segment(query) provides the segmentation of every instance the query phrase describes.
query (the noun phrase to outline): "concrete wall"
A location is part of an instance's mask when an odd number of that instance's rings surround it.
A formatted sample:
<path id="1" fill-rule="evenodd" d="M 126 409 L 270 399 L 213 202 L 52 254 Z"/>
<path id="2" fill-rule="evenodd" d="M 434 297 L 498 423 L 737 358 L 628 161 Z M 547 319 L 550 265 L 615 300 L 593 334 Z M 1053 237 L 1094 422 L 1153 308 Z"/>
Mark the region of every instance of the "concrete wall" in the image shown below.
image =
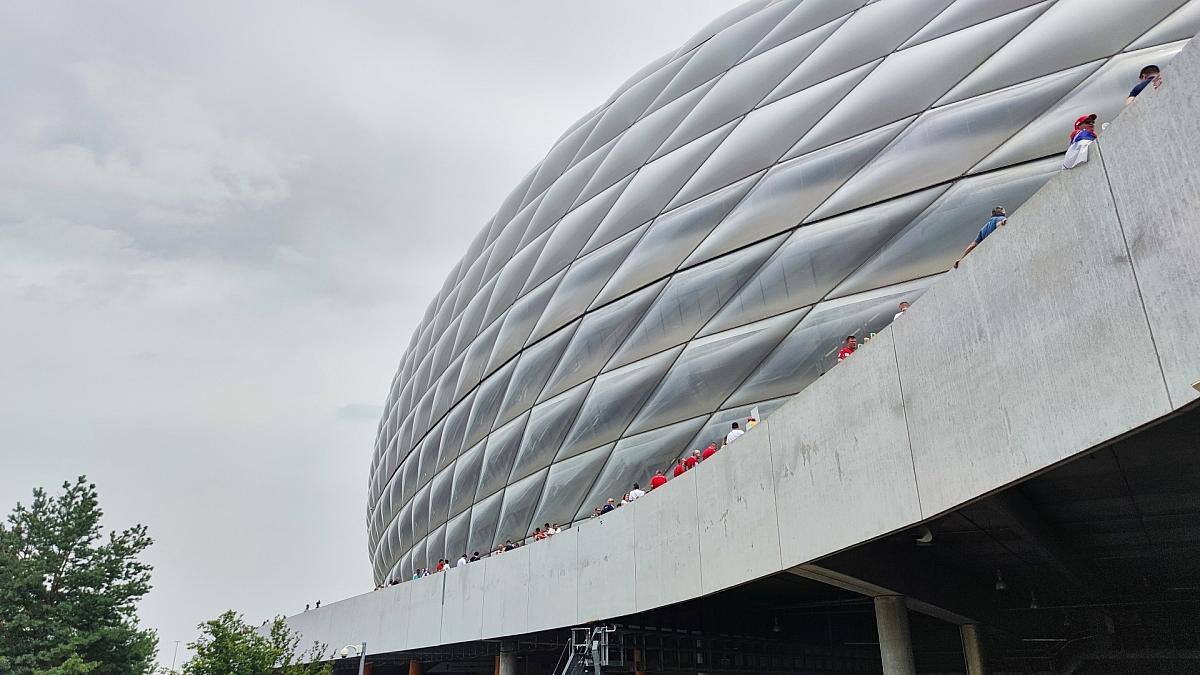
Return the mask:
<path id="1" fill-rule="evenodd" d="M 1171 63 L 1162 91 L 1148 90 L 1107 130 L 1089 164 L 1054 178 L 955 271 L 936 283 L 904 317 L 732 445 L 694 470 L 634 504 L 543 541 L 433 577 L 367 594 L 290 618 L 293 628 L 334 648 L 366 639 L 373 653 L 513 635 L 631 614 L 729 588 L 906 528 L 1034 474 L 1195 401 L 1191 383 L 1200 380 L 1200 253 L 1200 153 L 1187 125 L 1200 100 L 1200 45 L 1192 45 Z"/>

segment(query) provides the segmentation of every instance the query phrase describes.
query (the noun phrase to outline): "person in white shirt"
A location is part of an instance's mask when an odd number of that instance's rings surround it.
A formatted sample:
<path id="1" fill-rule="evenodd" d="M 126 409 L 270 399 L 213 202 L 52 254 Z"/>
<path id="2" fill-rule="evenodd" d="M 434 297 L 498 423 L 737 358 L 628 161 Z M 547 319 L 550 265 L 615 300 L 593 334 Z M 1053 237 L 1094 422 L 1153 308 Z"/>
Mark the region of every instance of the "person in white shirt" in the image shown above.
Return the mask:
<path id="1" fill-rule="evenodd" d="M 629 501 L 633 501 L 645 495 L 644 491 L 640 489 L 640 485 L 637 483 L 633 483 L 633 488 L 628 494 Z"/>
<path id="2" fill-rule="evenodd" d="M 899 318 L 906 312 L 909 307 L 909 303 L 905 301 L 899 303 L 899 311 L 894 316 L 893 321 Z"/>
<path id="3" fill-rule="evenodd" d="M 464 566 L 469 562 L 465 553 L 464 552 L 460 558 L 455 562 L 455 567 L 459 567 Z"/>
<path id="4" fill-rule="evenodd" d="M 738 438 L 745 433 L 739 426 L 739 422 L 733 422 L 731 431 L 726 436 L 725 441 L 725 445 L 729 445 Z"/>

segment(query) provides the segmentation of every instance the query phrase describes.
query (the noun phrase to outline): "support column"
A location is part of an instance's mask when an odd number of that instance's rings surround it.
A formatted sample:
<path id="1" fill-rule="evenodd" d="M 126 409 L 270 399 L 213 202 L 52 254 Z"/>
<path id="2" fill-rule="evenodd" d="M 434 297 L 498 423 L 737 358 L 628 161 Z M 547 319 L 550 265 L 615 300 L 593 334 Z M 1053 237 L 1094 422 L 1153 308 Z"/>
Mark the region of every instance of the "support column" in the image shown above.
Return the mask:
<path id="1" fill-rule="evenodd" d="M 501 651 L 497 656 L 495 673 L 498 675 L 516 675 L 517 671 L 517 664 L 516 653 L 509 651 Z"/>
<path id="2" fill-rule="evenodd" d="M 916 675 L 912 649 L 909 621 L 905 599 L 901 596 L 876 596 L 874 600 L 883 670 L 883 675 Z"/>
<path id="3" fill-rule="evenodd" d="M 967 671 L 967 675 L 987 675 L 982 642 L 981 628 L 979 624 L 970 623 L 960 625 L 960 633 Z"/>

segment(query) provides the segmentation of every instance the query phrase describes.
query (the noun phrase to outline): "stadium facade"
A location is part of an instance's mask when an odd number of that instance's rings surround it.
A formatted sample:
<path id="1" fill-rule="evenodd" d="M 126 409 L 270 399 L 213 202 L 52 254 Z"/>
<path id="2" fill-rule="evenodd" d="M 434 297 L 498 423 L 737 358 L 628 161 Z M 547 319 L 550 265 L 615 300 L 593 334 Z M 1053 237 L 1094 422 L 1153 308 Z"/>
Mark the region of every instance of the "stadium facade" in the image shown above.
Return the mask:
<path id="1" fill-rule="evenodd" d="M 1200 27 L 1200 0 L 1087 3 L 1077 0 L 782 0 L 755 0 L 723 16 L 678 48 L 643 69 L 565 133 L 484 226 L 427 310 L 394 378 L 377 436 L 368 499 L 369 551 L 377 584 L 460 554 L 523 538 L 538 524 L 572 522 L 686 452 L 721 437 L 732 422 L 769 413 L 835 365 L 837 344 L 848 334 L 867 335 L 890 323 L 900 300 L 913 301 L 952 264 L 996 203 L 1015 210 L 1057 172 L 1071 122 L 1085 112 L 1112 119 L 1144 64 L 1166 64 Z"/>

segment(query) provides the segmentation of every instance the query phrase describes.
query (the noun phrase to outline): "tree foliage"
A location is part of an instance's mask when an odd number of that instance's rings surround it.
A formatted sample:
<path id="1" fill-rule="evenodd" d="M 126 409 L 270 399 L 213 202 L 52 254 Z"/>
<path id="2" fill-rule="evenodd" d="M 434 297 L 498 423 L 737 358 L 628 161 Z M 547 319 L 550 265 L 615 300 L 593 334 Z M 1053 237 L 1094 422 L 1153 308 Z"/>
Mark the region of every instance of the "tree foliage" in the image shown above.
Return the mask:
<path id="1" fill-rule="evenodd" d="M 231 610 L 223 613 L 217 618 L 200 624 L 201 637 L 187 645 L 195 654 L 183 667 L 183 675 L 328 675 L 331 671 L 331 665 L 318 663 L 327 651 L 326 646 L 315 643 L 305 652 L 299 653 L 300 637 L 291 631 L 282 617 L 275 618 L 268 628 L 262 630 L 249 626 L 240 615 Z"/>
<path id="2" fill-rule="evenodd" d="M 135 605 L 150 589 L 151 567 L 137 558 L 152 542 L 143 524 L 103 536 L 97 489 L 82 476 L 73 483 L 63 482 L 61 494 L 51 496 L 38 487 L 29 506 L 18 504 L 0 527 L 0 673 L 19 675 L 132 675 L 150 672 L 157 642 L 154 632 L 139 628 Z"/>

